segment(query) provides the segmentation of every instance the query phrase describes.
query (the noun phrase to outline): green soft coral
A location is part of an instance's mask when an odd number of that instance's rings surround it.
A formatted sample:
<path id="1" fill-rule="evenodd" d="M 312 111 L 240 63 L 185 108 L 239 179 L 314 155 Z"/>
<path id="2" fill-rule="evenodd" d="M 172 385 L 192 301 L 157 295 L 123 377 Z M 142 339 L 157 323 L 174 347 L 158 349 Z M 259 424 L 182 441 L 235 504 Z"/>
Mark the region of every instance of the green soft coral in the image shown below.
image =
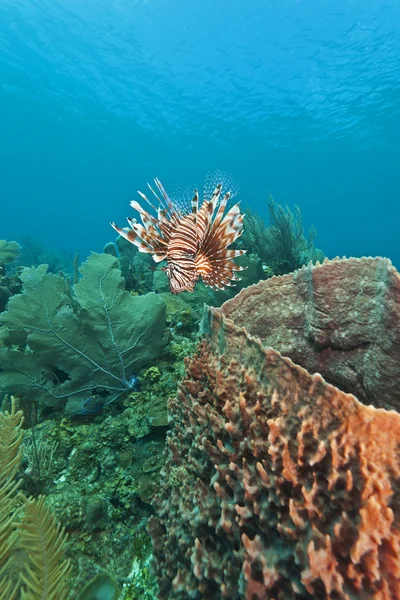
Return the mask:
<path id="1" fill-rule="evenodd" d="M 23 292 L 9 300 L 7 310 L 0 315 L 0 361 L 3 372 L 0 383 L 0 390 L 40 401 L 50 406 L 61 407 L 67 402 L 67 413 L 80 412 L 86 399 L 95 393 L 107 403 L 131 387 L 129 380 L 136 370 L 155 360 L 160 352 L 165 319 L 165 304 L 159 296 L 153 293 L 142 296 L 133 296 L 125 290 L 117 258 L 109 255 L 93 253 L 80 268 L 81 279 L 71 290 L 68 280 L 59 275 L 48 273 L 46 264 L 35 268 L 25 268 L 22 272 Z"/>
<path id="2" fill-rule="evenodd" d="M 310 261 L 323 260 L 324 255 L 321 251 L 314 248 L 314 242 L 316 234 L 315 228 L 311 226 L 306 239 L 300 209 L 296 204 L 293 212 L 287 207 L 275 203 L 271 195 L 268 206 L 270 226 L 266 227 L 262 218 L 247 210 L 244 226 L 244 230 L 241 241 L 244 247 L 250 252 L 258 256 L 261 260 L 267 275 L 280 275 L 294 271 Z"/>

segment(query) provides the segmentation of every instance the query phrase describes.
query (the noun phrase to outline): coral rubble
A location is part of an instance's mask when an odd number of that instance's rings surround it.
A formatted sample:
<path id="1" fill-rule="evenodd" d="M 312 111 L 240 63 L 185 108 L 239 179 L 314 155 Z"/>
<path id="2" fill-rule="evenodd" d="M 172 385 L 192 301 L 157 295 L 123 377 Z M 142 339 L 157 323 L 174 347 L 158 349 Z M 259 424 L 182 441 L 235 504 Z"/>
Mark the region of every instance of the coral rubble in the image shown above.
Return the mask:
<path id="1" fill-rule="evenodd" d="M 149 528 L 153 541 L 161 599 L 266 599 L 393 600 L 400 597 L 400 414 L 363 405 L 355 397 L 327 384 L 319 374 L 313 375 L 272 349 L 264 347 L 216 309 L 206 309 L 204 321 L 205 339 L 192 359 L 187 361 L 187 374 L 170 406 L 171 431 L 168 437 L 168 456 L 160 492 L 156 498 L 156 516 L 150 520 Z M 340 284 L 340 268 L 335 266 L 323 281 Z M 312 271 L 305 270 L 296 276 L 302 281 L 311 283 Z M 286 279 L 288 289 L 296 287 L 293 277 Z M 243 305 L 250 309 L 248 296 L 242 292 Z M 375 272 L 382 272 L 384 264 L 378 260 Z M 275 286 L 282 285 L 283 279 L 272 281 Z M 371 280 L 366 278 L 365 289 L 372 286 Z M 340 300 L 340 285 L 336 297 Z"/>

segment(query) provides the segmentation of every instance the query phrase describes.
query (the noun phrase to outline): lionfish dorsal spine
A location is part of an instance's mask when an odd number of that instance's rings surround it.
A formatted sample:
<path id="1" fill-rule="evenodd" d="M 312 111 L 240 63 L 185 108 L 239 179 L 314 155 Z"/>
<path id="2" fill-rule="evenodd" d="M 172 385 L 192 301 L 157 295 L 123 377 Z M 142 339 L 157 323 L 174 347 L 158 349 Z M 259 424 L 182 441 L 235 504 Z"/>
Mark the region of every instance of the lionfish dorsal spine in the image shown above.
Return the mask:
<path id="1" fill-rule="evenodd" d="M 151 202 L 147 197 L 145 194 L 138 190 L 137 192 L 140 196 L 141 198 L 145 200 L 145 201 L 152 209 L 156 211 L 155 207 L 154 206 Z M 136 202 L 136 204 L 139 204 L 135 201 L 131 201 L 131 207 L 133 202 Z M 141 206 L 141 210 L 143 210 L 142 208 Z"/>
<path id="2" fill-rule="evenodd" d="M 197 225 L 197 218 L 199 202 L 199 197 L 198 190 L 196 189 L 193 197 L 191 203 L 191 212 L 194 218 L 195 225 Z"/>
<path id="3" fill-rule="evenodd" d="M 212 230 L 216 230 L 220 225 L 226 208 L 226 206 L 231 196 L 231 192 L 227 192 L 224 196 L 220 203 L 220 204 L 212 225 Z"/>
<path id="4" fill-rule="evenodd" d="M 154 191 L 152 190 L 154 194 L 161 204 L 165 209 L 170 219 L 177 225 L 180 221 L 182 216 L 180 211 L 176 207 L 172 200 L 171 200 L 161 182 L 158 178 L 155 178 L 154 181 L 158 190 L 160 193 L 162 198 L 160 199 Z M 150 189 L 152 189 L 149 184 L 148 184 Z"/>
<path id="5" fill-rule="evenodd" d="M 133 200 L 130 204 L 133 209 L 139 212 L 142 222 L 146 229 L 147 229 L 152 225 L 156 227 L 157 227 L 158 223 L 156 219 L 141 207 L 141 206 L 138 202 Z"/>
<path id="6" fill-rule="evenodd" d="M 198 244 L 202 245 L 210 229 L 215 211 L 217 206 L 221 191 L 222 185 L 223 184 L 219 184 L 215 189 L 212 196 L 210 200 L 204 201 L 198 213 L 197 220 L 197 225 L 196 229 Z"/>
<path id="7" fill-rule="evenodd" d="M 152 187 L 149 183 L 147 183 L 148 187 L 154 196 L 158 200 L 159 206 L 157 210 L 144 195 L 140 191 L 139 194 L 146 199 L 146 200 L 157 214 L 161 208 L 164 212 L 167 220 L 171 221 L 172 223 L 176 224 L 177 220 L 176 221 L 176 216 L 173 211 L 171 205 L 172 204 L 164 189 L 165 198 L 163 194 L 161 198 L 160 198 L 157 193 Z M 159 182 L 160 186 L 162 184 Z"/>

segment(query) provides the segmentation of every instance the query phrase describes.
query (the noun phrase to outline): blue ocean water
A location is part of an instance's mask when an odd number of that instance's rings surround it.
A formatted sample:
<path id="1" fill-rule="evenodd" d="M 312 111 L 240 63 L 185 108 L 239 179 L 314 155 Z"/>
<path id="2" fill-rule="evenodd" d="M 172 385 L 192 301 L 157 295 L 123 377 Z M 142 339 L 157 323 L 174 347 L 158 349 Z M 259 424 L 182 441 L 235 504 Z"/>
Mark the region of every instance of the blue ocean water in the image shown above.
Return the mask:
<path id="1" fill-rule="evenodd" d="M 1 208 L 0 238 L 12 239 L 24 232 L 52 248 L 79 252 L 83 258 L 90 250 L 101 251 L 106 242 L 115 238 L 108 221 L 122 222 L 131 212 L 128 203 L 156 175 L 168 189 L 182 183 L 201 185 L 207 171 L 217 168 L 228 171 L 237 179 L 244 204 L 265 214 L 269 191 L 277 202 L 300 205 L 306 225 L 316 224 L 318 245 L 328 255 L 385 255 L 400 267 L 400 247 L 397 236 L 400 219 L 400 60 L 400 3 L 396 0 L 231 0 L 2 0 L 0 7 L 0 189 Z"/>

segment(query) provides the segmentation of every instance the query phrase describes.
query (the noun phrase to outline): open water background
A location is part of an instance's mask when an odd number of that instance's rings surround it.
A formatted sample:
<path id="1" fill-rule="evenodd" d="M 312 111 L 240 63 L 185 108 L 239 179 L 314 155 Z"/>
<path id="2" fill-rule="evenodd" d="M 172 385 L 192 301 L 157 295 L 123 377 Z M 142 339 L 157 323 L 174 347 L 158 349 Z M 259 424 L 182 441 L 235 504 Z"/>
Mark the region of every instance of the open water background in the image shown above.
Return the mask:
<path id="1" fill-rule="evenodd" d="M 317 244 L 328 255 L 387 255 L 400 267 L 400 2 L 396 0 L 135 0 L 0 0 L 0 238 L 12 239 L 23 233 L 37 238 L 48 247 L 86 254 L 92 250 L 101 251 L 105 243 L 114 238 L 109 220 L 122 224 L 131 213 L 128 203 L 153 176 L 159 176 L 168 190 L 181 182 L 200 186 L 207 171 L 219 168 L 231 172 L 240 186 L 243 203 L 264 214 L 269 190 L 279 203 L 300 204 L 306 225 L 317 225 Z"/>

